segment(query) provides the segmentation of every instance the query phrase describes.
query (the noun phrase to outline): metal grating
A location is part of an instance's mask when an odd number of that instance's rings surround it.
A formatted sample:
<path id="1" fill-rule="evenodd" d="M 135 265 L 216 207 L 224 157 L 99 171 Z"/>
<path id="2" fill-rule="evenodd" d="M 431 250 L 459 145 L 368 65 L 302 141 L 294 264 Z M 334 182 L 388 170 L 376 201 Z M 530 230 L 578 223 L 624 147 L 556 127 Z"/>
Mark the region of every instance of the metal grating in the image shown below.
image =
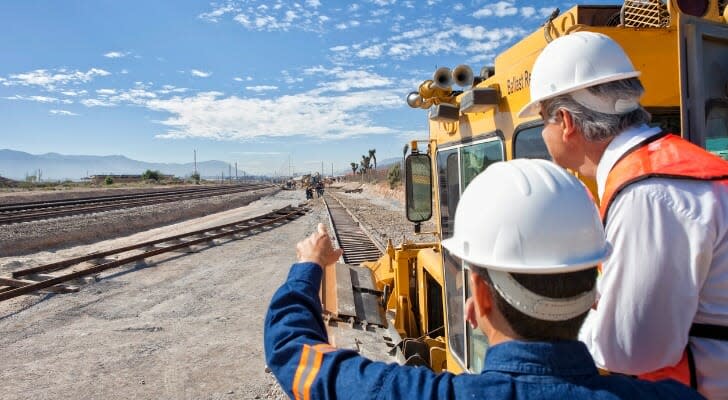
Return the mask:
<path id="1" fill-rule="evenodd" d="M 629 27 L 667 27 L 670 23 L 670 16 L 666 5 L 660 0 L 625 0 L 621 9 L 622 25 Z"/>

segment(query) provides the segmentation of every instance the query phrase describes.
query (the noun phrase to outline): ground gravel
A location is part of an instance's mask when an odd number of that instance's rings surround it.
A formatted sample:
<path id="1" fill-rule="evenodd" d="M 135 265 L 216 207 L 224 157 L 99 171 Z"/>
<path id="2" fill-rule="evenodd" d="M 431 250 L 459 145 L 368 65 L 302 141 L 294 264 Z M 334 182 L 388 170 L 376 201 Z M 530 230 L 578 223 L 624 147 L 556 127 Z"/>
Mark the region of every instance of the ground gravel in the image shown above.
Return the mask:
<path id="1" fill-rule="evenodd" d="M 92 243 L 106 239 L 125 235 L 162 225 L 204 216 L 245 205 L 264 196 L 274 193 L 279 188 L 271 187 L 270 188 L 241 193 L 186 200 L 87 214 L 77 215 L 5 225 L 0 230 L 0 257 L 19 255 L 82 243 Z M 50 193 L 51 198 L 56 198 L 58 194 Z"/>
<path id="2" fill-rule="evenodd" d="M 284 280 L 295 257 L 294 244 L 314 232 L 317 222 L 326 222 L 327 217 L 320 198 L 309 202 L 312 211 L 292 223 L 236 240 L 224 240 L 196 252 L 161 255 L 136 265 L 129 265 L 104 272 L 73 294 L 24 296 L 0 303 L 0 347 L 3 353 L 0 368 L 4 399 L 287 399 L 265 366 L 263 350 L 263 320 L 270 298 Z M 11 257 L 0 257 L 0 273 L 126 244 L 250 217 L 291 204 L 304 203 L 303 191 L 278 191 L 244 206 L 212 215 L 95 243 Z M 369 230 L 384 238 L 416 239 L 410 223 L 405 224 L 401 204 L 396 197 L 385 195 L 376 187 L 366 188 L 361 194 L 340 194 L 341 199 L 352 208 Z"/>
<path id="3" fill-rule="evenodd" d="M 417 243 L 430 242 L 436 239 L 432 234 L 414 234 L 414 224 L 406 219 L 401 192 L 391 190 L 379 185 L 365 184 L 361 193 L 346 193 L 334 190 L 329 191 L 350 210 L 369 232 L 371 236 L 385 246 L 389 238 L 395 246 L 407 241 Z M 422 224 L 421 232 L 434 232 L 434 224 L 432 220 Z"/>

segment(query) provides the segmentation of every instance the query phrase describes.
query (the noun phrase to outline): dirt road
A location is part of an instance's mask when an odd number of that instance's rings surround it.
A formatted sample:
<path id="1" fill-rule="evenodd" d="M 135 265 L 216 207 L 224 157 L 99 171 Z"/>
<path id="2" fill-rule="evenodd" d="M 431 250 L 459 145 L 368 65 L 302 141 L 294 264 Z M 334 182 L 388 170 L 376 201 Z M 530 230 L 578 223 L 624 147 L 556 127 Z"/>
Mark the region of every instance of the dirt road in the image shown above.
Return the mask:
<path id="1" fill-rule="evenodd" d="M 0 379 L 3 383 L 0 396 L 4 399 L 247 399 L 286 398 L 265 369 L 262 344 L 263 319 L 270 297 L 284 279 L 295 257 L 294 244 L 310 233 L 325 215 L 318 209 L 287 225 L 242 239 L 223 243 L 192 254 L 166 256 L 147 265 L 129 266 L 109 271 L 96 282 L 82 287 L 79 293 L 18 299 L 0 304 Z M 255 215 L 286 204 L 303 202 L 302 192 L 285 192 L 226 214 L 226 220 L 241 215 Z M 84 250 L 76 249 L 37 256 L 47 260 Z M 0 259 L 6 273 L 19 263 L 15 259 Z M 170 228 L 174 231 L 194 227 L 194 223 Z M 34 259 L 32 254 L 20 261 Z"/>

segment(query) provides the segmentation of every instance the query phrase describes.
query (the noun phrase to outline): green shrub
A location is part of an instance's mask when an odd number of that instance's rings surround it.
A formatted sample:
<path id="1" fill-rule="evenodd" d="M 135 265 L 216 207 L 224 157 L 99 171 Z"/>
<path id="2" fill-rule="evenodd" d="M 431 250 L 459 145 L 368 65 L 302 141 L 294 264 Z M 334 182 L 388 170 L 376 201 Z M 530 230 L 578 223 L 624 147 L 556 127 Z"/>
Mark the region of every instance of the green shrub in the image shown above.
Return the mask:
<path id="1" fill-rule="evenodd" d="M 387 178 L 388 184 L 389 182 L 390 189 L 394 189 L 397 184 L 399 184 L 401 180 L 401 174 L 400 167 L 399 163 L 393 165 L 388 169 Z"/>
<path id="2" fill-rule="evenodd" d="M 156 170 L 152 170 L 148 169 L 142 175 L 142 179 L 147 180 L 151 180 L 158 181 L 161 179 L 162 175 L 161 171 Z"/>
<path id="3" fill-rule="evenodd" d="M 193 181 L 197 184 L 201 183 L 200 182 L 200 174 L 196 172 L 192 174 L 190 178 L 191 178 L 192 182 Z"/>
<path id="4" fill-rule="evenodd" d="M 111 176 L 107 176 L 104 181 L 105 184 L 108 185 L 112 185 L 114 182 L 113 178 Z"/>

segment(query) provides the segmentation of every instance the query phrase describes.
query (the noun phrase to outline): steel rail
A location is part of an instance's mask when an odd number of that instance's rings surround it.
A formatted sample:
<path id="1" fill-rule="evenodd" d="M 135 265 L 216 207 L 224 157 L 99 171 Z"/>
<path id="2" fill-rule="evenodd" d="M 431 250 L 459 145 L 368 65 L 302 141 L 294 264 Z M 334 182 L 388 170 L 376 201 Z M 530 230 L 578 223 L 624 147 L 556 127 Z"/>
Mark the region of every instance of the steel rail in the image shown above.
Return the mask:
<path id="1" fill-rule="evenodd" d="M 41 208 L 60 207 L 70 205 L 93 204 L 91 203 L 105 202 L 115 200 L 122 200 L 138 198 L 145 198 L 185 193 L 190 193 L 217 190 L 225 188 L 230 188 L 230 186 L 213 186 L 207 187 L 176 189 L 153 191 L 147 191 L 138 193 L 118 194 L 95 196 L 85 197 L 72 199 L 50 200 L 12 203 L 0 204 L 0 212 L 4 213 L 16 211 L 22 211 Z M 234 185 L 240 187 L 255 186 L 248 184 Z"/>
<path id="2" fill-rule="evenodd" d="M 346 264 L 357 265 L 365 261 L 375 261 L 380 258 L 384 250 L 369 234 L 358 220 L 340 201 L 330 194 L 324 194 L 324 204 L 326 205 L 331 224 L 335 232 L 334 236 L 339 246 L 343 251 L 343 259 Z M 327 197 L 335 200 L 333 201 L 327 201 Z"/>
<path id="3" fill-rule="evenodd" d="M 217 239 L 246 232 L 265 227 L 287 220 L 291 220 L 299 217 L 309 211 L 304 207 L 293 207 L 289 206 L 257 217 L 173 236 L 126 247 L 82 257 L 16 272 L 20 276 L 46 271 L 51 271 L 66 268 L 83 262 L 113 254 L 118 254 L 143 248 L 152 248 L 148 250 L 142 250 L 142 253 L 99 264 L 95 266 L 23 286 L 8 290 L 0 291 L 0 301 L 31 293 L 43 289 L 74 279 L 93 274 L 112 268 L 161 254 L 208 242 Z M 165 242 L 173 242 L 173 244 L 162 247 L 156 246 Z M 190 237 L 190 240 L 181 240 L 186 237 Z M 212 233 L 221 230 L 225 231 L 220 233 Z M 204 237 L 191 238 L 195 236 L 202 236 Z"/>
<path id="4" fill-rule="evenodd" d="M 0 225 L 66 216 L 84 214 L 104 211 L 123 208 L 132 208 L 147 205 L 160 204 L 170 202 L 231 194 L 240 192 L 256 190 L 259 187 L 240 187 L 210 191 L 168 195 L 163 197 L 156 197 L 149 199 L 142 198 L 142 199 L 123 201 L 113 201 L 107 204 L 101 204 L 77 207 L 60 208 L 52 210 L 9 213 L 0 213 Z"/>

